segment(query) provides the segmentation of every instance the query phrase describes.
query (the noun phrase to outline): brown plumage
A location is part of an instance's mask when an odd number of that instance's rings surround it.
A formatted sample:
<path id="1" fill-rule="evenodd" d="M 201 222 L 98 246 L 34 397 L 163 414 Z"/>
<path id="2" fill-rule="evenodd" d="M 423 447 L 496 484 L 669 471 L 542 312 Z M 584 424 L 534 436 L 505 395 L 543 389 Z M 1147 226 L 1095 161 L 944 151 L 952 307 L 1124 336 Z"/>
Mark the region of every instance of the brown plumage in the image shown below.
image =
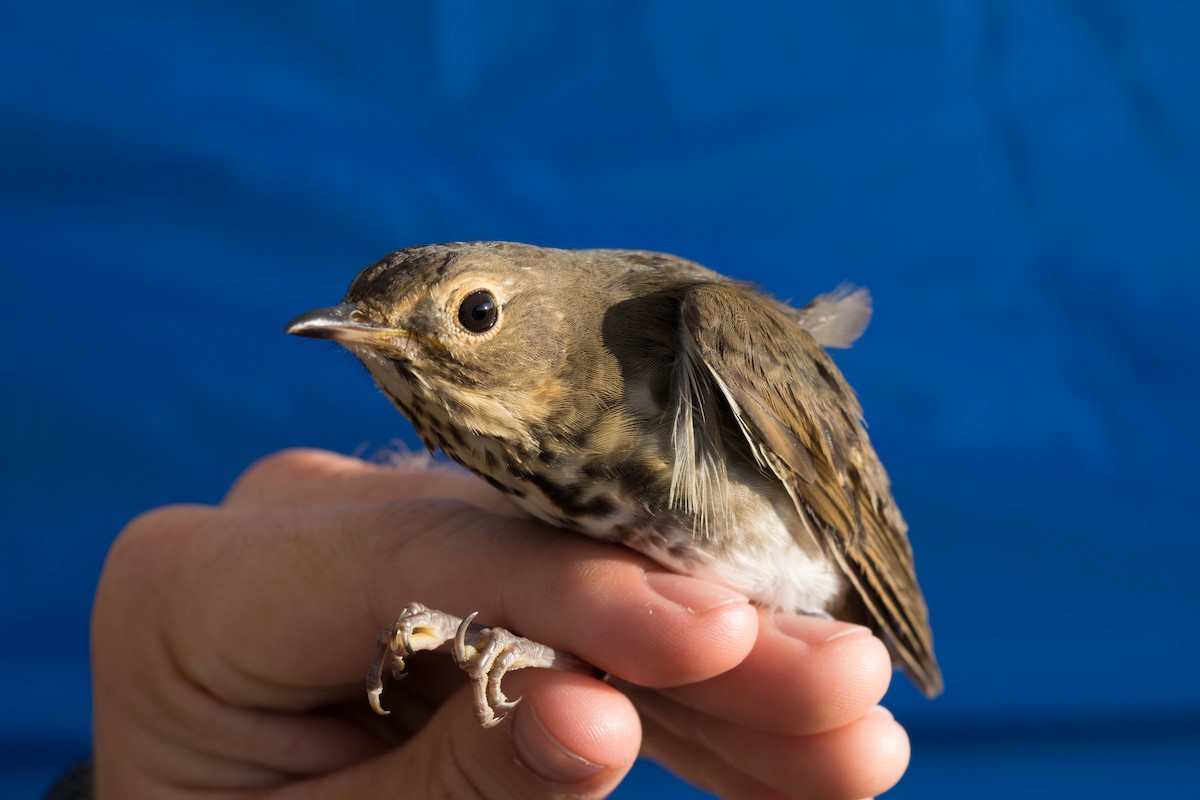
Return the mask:
<path id="1" fill-rule="evenodd" d="M 866 623 L 887 642 L 898 665 L 931 697 L 942 689 L 924 600 L 917 582 L 904 522 L 892 498 L 889 480 L 865 432 L 858 400 L 822 346 L 849 346 L 866 325 L 871 310 L 865 290 L 835 292 L 797 310 L 692 262 L 665 254 L 609 250 L 566 251 L 488 242 L 426 246 L 396 252 L 359 274 L 342 305 L 301 316 L 289 332 L 338 340 L 358 356 L 429 447 L 438 448 L 507 493 L 531 514 L 556 525 L 637 549 L 671 569 L 728 584 L 769 607 Z"/>

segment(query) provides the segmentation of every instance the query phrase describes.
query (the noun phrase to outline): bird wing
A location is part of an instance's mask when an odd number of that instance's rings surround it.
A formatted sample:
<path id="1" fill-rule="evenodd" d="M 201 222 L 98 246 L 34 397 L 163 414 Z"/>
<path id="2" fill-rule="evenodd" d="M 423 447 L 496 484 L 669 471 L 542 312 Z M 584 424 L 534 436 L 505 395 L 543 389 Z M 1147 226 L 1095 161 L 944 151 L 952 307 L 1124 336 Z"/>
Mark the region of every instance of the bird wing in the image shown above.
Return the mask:
<path id="1" fill-rule="evenodd" d="M 796 536 L 811 535 L 838 564 L 908 675 L 929 697 L 941 692 L 942 678 L 934 656 L 927 609 L 915 575 L 907 528 L 892 498 L 889 479 L 867 436 L 858 399 L 833 362 L 812 336 L 770 300 L 739 284 L 703 283 L 687 288 L 680 303 L 683 333 L 729 405 L 755 457 L 784 484 L 808 530 Z"/>

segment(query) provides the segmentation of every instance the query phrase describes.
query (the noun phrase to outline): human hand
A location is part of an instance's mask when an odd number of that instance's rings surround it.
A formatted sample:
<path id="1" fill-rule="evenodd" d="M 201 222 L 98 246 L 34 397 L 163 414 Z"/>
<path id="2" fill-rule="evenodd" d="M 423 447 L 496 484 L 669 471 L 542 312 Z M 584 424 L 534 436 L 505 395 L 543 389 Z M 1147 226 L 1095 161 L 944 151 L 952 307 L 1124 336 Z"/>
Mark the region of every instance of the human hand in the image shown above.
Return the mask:
<path id="1" fill-rule="evenodd" d="M 726 796 L 868 796 L 894 785 L 908 763 L 908 742 L 902 728 L 876 706 L 890 681 L 891 666 L 882 643 L 855 626 L 809 618 L 773 618 L 728 589 L 670 574 L 633 552 L 527 521 L 503 496 L 467 473 L 416 464 L 383 467 L 318 451 L 287 451 L 248 469 L 219 507 L 179 506 L 152 511 L 131 522 L 112 549 L 98 588 L 92 630 L 97 797 L 174 797 L 220 791 L 232 797 L 451 796 L 519 797 L 602 796 L 612 792 L 641 750 L 692 782 Z M 507 676 L 509 695 L 526 697 L 501 726 L 486 731 L 475 723 L 469 686 L 444 653 L 409 659 L 410 676 L 387 687 L 388 718 L 368 710 L 361 682 L 376 632 L 413 599 L 458 614 L 481 610 L 480 619 L 572 653 L 640 688 L 621 690 L 583 674 L 530 669 Z"/>

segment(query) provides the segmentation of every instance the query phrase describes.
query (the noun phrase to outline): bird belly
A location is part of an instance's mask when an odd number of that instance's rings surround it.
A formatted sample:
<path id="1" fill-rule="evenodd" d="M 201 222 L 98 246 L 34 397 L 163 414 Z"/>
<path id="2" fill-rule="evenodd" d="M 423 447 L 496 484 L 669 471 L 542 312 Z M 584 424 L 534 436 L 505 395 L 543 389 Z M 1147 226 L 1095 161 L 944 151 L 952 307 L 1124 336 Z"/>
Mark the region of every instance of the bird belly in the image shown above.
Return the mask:
<path id="1" fill-rule="evenodd" d="M 720 548 L 707 547 L 698 539 L 691 547 L 661 546 L 661 537 L 647 537 L 630 545 L 670 570 L 723 585 L 741 592 L 756 603 L 772 609 L 824 616 L 828 614 L 844 593 L 845 582 L 838 568 L 826 558 L 808 553 L 796 543 L 790 531 L 780 524 L 755 541 L 745 542 L 729 542 Z M 692 537 L 691 531 L 681 530 L 665 538 Z M 762 527 L 771 528 L 771 520 L 763 519 Z M 745 535 L 745 530 L 738 530 L 739 538 Z"/>
<path id="2" fill-rule="evenodd" d="M 702 531 L 689 516 L 670 513 L 645 516 L 617 504 L 607 515 L 565 517 L 540 492 L 529 492 L 513 500 L 538 518 L 606 542 L 621 544 L 645 555 L 671 571 L 714 582 L 742 592 L 754 602 L 773 609 L 826 616 L 844 595 L 846 582 L 839 568 L 814 545 L 807 550 L 800 542 L 810 542 L 807 532 L 792 533 L 794 527 L 803 526 L 786 496 L 779 503 L 745 492 L 735 500 L 738 511 L 721 525 L 710 525 Z M 609 496 L 603 488 L 591 485 L 590 497 Z"/>

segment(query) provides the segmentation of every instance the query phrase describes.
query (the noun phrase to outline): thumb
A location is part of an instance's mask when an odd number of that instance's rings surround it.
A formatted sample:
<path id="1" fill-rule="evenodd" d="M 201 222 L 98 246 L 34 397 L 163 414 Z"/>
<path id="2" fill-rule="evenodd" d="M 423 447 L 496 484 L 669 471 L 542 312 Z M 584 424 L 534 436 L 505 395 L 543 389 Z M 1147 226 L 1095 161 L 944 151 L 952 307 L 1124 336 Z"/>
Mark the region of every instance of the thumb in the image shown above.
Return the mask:
<path id="1" fill-rule="evenodd" d="M 535 668 L 506 676 L 505 688 L 512 698 L 524 694 L 522 702 L 496 728 L 484 729 L 474 719 L 470 687 L 465 687 L 444 703 L 428 724 L 403 746 L 355 768 L 350 796 L 377 797 L 482 797 L 486 798 L 601 797 L 609 796 L 633 764 L 641 745 L 640 719 L 630 701 L 616 689 L 588 676 Z"/>

